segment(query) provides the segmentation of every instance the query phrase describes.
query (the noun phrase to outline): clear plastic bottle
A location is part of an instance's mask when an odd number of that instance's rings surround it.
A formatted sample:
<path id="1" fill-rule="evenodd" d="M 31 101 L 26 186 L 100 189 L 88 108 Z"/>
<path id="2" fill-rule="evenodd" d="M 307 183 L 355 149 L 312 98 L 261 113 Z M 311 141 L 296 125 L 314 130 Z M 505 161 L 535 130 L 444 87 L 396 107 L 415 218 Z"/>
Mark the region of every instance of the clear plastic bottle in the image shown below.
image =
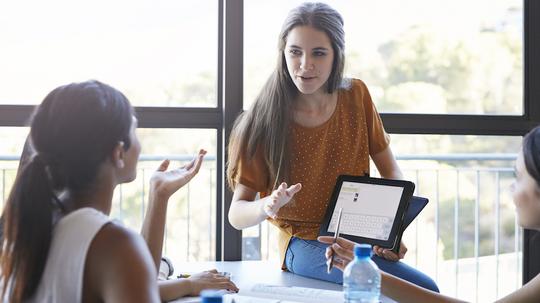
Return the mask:
<path id="1" fill-rule="evenodd" d="M 343 273 L 343 287 L 345 302 L 350 303 L 372 303 L 379 302 L 380 295 L 381 275 L 377 266 L 371 259 L 371 245 L 367 244 L 359 244 L 355 246 L 354 251 L 355 258 L 346 267 Z"/>

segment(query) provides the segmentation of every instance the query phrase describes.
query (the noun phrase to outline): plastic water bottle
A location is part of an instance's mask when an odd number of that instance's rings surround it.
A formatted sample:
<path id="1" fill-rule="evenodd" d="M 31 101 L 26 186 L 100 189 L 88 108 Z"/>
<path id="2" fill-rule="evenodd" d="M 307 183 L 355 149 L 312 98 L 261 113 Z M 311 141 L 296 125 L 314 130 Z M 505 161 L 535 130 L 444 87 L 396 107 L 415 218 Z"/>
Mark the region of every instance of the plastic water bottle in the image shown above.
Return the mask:
<path id="1" fill-rule="evenodd" d="M 345 302 L 350 303 L 378 303 L 380 295 L 381 275 L 376 264 L 370 259 L 372 250 L 371 245 L 367 244 L 359 244 L 354 246 L 354 252 L 355 258 L 346 267 L 343 273 L 343 287 Z"/>
<path id="2" fill-rule="evenodd" d="M 201 303 L 222 303 L 223 301 L 223 290 L 207 289 L 202 291 L 201 291 L 200 295 L 201 301 Z"/>

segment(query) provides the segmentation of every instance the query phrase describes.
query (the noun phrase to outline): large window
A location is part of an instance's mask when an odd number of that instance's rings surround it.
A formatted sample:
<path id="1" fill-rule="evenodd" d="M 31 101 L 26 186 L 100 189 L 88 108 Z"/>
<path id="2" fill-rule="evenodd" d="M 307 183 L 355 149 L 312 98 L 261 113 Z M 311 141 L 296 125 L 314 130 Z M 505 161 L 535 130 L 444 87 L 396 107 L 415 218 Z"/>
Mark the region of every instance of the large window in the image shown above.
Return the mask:
<path id="1" fill-rule="evenodd" d="M 454 1 L 428 1 L 424 0 L 406 1 L 387 0 L 383 1 L 358 1 L 336 0 L 326 2 L 339 11 L 344 18 L 346 43 L 346 75 L 365 80 L 380 112 L 521 115 L 523 110 L 523 2 L 519 0 L 475 1 L 462 0 Z M 275 1 L 245 1 L 245 67 L 244 108 L 248 107 L 274 67 L 277 55 L 277 40 L 281 26 L 289 10 L 304 1 Z"/>
<path id="2" fill-rule="evenodd" d="M 509 186 L 513 179 L 513 162 L 519 149 L 522 135 L 540 122 L 540 111 L 536 101 L 540 96 L 536 83 L 540 81 L 537 56 L 539 41 L 534 37 L 540 25 L 536 19 L 540 9 L 537 2 L 524 0 L 470 1 L 365 1 L 330 0 L 324 1 L 339 11 L 345 20 L 346 76 L 364 79 L 392 139 L 391 145 L 406 176 L 417 184 L 417 194 L 427 196 L 432 201 L 416 222 L 405 232 L 404 239 L 410 250 L 405 262 L 417 267 L 436 278 L 444 293 L 477 302 L 492 301 L 514 290 L 531 278 L 531 268 L 538 268 L 538 264 L 527 256 L 537 251 L 526 233 L 517 226 Z M 304 1 L 244 1 L 244 109 L 248 109 L 276 64 L 278 35 L 288 11 Z M 277 258 L 275 230 L 271 225 L 263 224 L 243 233 L 243 258 Z"/>
<path id="3" fill-rule="evenodd" d="M 217 106 L 217 84 L 218 2 L 209 0 L 188 2 L 170 0 L 148 1 L 108 1 L 100 0 L 89 3 L 80 1 L 54 0 L 50 1 L 14 1 L 0 4 L 0 33 L 2 48 L 0 59 L 0 81 L 2 85 L 0 92 L 0 104 L 38 104 L 52 88 L 68 83 L 96 78 L 123 91 L 135 106 Z"/>
<path id="4" fill-rule="evenodd" d="M 404 233 L 403 241 L 409 246 L 409 252 L 404 261 L 428 274 L 436 280 L 442 293 L 451 294 L 467 301 L 491 302 L 513 291 L 521 286 L 522 246 L 520 241 L 523 231 L 517 224 L 510 188 L 514 178 L 513 171 L 514 161 L 520 147 L 521 137 L 500 136 L 450 135 L 403 135 L 393 134 L 392 145 L 406 179 L 413 181 L 417 185 L 415 194 L 429 198 L 430 202 L 415 222 Z"/>
<path id="5" fill-rule="evenodd" d="M 221 232 L 222 166 L 223 159 L 221 143 L 224 139 L 218 107 L 223 107 L 223 97 L 219 96 L 221 84 L 222 48 L 223 2 L 213 0 L 197 1 L 191 3 L 167 0 L 151 1 L 96 1 L 90 2 L 53 0 L 45 3 L 38 1 L 0 3 L 0 38 L 3 42 L 0 57 L 0 133 L 0 181 L 2 206 L 14 181 L 19 156 L 28 133 L 27 120 L 36 104 L 40 103 L 49 91 L 60 85 L 91 79 L 102 81 L 122 91 L 136 108 L 140 128 L 137 133 L 143 146 L 135 182 L 118 186 L 115 192 L 111 215 L 135 230 L 140 230 L 148 201 L 148 181 L 162 159 L 169 158 L 173 167 L 187 163 L 201 147 L 209 152 L 197 178 L 171 198 L 168 214 L 164 252 L 176 261 L 193 260 L 213 260 L 222 258 Z"/>
<path id="6" fill-rule="evenodd" d="M 217 134 L 215 130 L 203 129 L 156 129 L 142 128 L 137 131 L 142 148 L 142 153 L 138 163 L 137 179 L 130 183 L 117 187 L 113 201 L 112 216 L 121 220 L 125 225 L 140 231 L 148 200 L 148 185 L 151 176 L 163 159 L 171 159 L 170 167 L 175 168 L 184 165 L 193 159 L 195 152 L 202 148 L 208 151 L 207 155 L 198 175 L 187 185 L 172 196 L 168 202 L 167 223 L 163 253 L 173 260 L 198 261 L 208 261 L 216 259 L 215 237 L 216 233 L 216 142 Z"/>
<path id="7" fill-rule="evenodd" d="M 392 140 L 392 146 L 406 175 L 418 184 L 417 193 L 430 197 L 430 205 L 415 224 L 406 232 L 405 239 L 411 250 L 406 260 L 438 279 L 444 292 L 474 301 L 491 301 L 514 289 L 540 271 L 539 252 L 530 232 L 517 229 L 507 188 L 512 177 L 510 171 L 521 136 L 540 122 L 540 35 L 540 2 L 535 0 L 379 1 L 336 0 L 327 2 L 344 15 L 346 36 L 346 75 L 363 79 L 367 84 Z M 95 79 L 111 84 L 124 92 L 136 107 L 143 149 L 137 181 L 118 188 L 113 203 L 113 214 L 135 229 L 139 229 L 146 202 L 147 180 L 160 159 L 171 156 L 174 165 L 186 163 L 199 147 L 210 151 L 199 177 L 171 200 L 165 252 L 176 260 L 218 260 L 265 259 L 274 257 L 275 229 L 265 224 L 240 232 L 231 227 L 226 218 L 232 195 L 225 187 L 226 147 L 232 124 L 242 107 L 248 108 L 275 65 L 277 36 L 287 12 L 302 1 L 218 0 L 190 1 L 97 1 L 91 2 L 50 0 L 0 3 L 0 177 L 4 202 L 13 181 L 19 155 L 28 130 L 25 125 L 33 109 L 52 88 L 65 83 Z M 442 273 L 452 272 L 451 279 L 441 281 Z M 490 276 L 489 283 L 477 278 L 484 275 Z M 516 284 L 506 284 L 506 273 Z M 523 282 L 519 277 L 522 266 L 523 262 Z"/>

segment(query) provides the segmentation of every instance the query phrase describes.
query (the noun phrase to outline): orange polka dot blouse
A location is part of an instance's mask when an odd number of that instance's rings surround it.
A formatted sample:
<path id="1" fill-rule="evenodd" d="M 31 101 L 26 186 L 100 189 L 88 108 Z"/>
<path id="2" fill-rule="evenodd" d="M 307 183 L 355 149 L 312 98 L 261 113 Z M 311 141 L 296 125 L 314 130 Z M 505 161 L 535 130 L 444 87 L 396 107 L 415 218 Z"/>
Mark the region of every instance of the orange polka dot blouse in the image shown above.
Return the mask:
<path id="1" fill-rule="evenodd" d="M 389 138 L 384 129 L 382 122 L 364 82 L 357 79 L 352 79 L 349 88 L 338 90 L 338 101 L 334 112 L 327 122 L 313 128 L 307 128 L 292 122 L 289 133 L 290 151 L 290 184 L 302 183 L 302 190 L 296 194 L 292 201 L 279 210 L 277 220 L 268 219 L 280 229 L 278 242 L 281 260 L 283 260 L 291 236 L 312 240 L 316 238 L 337 178 L 340 174 L 363 175 L 369 172 L 369 156 L 385 150 L 389 143 Z M 273 180 L 269 180 L 268 171 L 259 146 L 253 159 L 242 158 L 235 181 L 260 193 L 261 198 L 268 196 L 271 192 L 268 188 L 273 186 Z"/>

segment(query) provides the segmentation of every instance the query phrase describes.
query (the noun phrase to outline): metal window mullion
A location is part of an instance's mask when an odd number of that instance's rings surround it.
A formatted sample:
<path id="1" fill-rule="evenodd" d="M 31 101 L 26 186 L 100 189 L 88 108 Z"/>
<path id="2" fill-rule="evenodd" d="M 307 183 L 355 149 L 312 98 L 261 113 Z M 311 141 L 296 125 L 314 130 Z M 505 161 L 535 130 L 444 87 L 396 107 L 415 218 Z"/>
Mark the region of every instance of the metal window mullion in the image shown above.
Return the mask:
<path id="1" fill-rule="evenodd" d="M 418 238 L 419 240 L 418 233 L 418 228 L 419 222 L 418 224 L 419 219 L 416 219 L 415 222 L 415 267 L 418 267 L 418 256 L 419 252 L 418 245 Z M 420 195 L 419 173 L 419 169 L 416 169 L 415 172 L 415 177 L 416 185 L 415 187 L 416 195 Z M 401 243 L 397 244 L 400 245 L 400 244 Z"/>
<path id="2" fill-rule="evenodd" d="M 270 241 L 270 229 L 271 227 L 269 221 L 267 221 L 266 226 L 267 233 L 266 234 L 266 259 L 264 260 L 268 260 L 269 259 Z"/>
<path id="3" fill-rule="evenodd" d="M 456 197 L 454 205 L 454 251 L 455 273 L 455 296 L 457 297 L 458 293 L 458 289 L 459 259 L 459 197 L 460 193 L 459 186 L 459 168 L 456 171 Z"/>
<path id="4" fill-rule="evenodd" d="M 439 172 L 437 169 L 436 174 L 436 201 L 435 220 L 435 224 L 436 234 L 435 241 L 436 239 L 435 248 L 436 246 L 435 254 L 436 258 L 435 267 L 435 280 L 438 281 L 438 274 L 439 260 L 438 256 L 439 246 L 439 223 L 440 225 L 439 218 L 440 197 L 439 184 Z"/>
<path id="5" fill-rule="evenodd" d="M 519 256 L 520 252 L 519 245 L 519 231 L 520 227 L 519 227 L 517 215 L 516 214 L 514 221 L 514 250 L 516 261 L 516 268 L 519 268 Z M 516 271 L 515 285 L 515 289 L 519 289 L 519 272 Z"/>
<path id="6" fill-rule="evenodd" d="M 495 211 L 495 227 L 494 225 L 495 233 L 494 250 L 496 262 L 496 272 L 495 298 L 499 299 L 498 298 L 499 290 L 499 242 L 500 233 L 499 235 L 500 223 L 500 173 L 496 172 L 496 188 Z"/>
<path id="7" fill-rule="evenodd" d="M 439 134 L 462 135 L 521 135 L 529 129 L 532 123 L 527 116 L 491 115 L 463 115 L 441 114 L 410 114 L 388 113 L 380 113 L 381 117 L 383 121 L 385 128 L 389 133 L 410 134 Z"/>
<path id="8" fill-rule="evenodd" d="M 2 169 L 2 205 L 2 209 L 6 201 L 6 180 L 5 182 L 6 174 L 6 170 L 4 169 Z"/>
<path id="9" fill-rule="evenodd" d="M 532 0 L 524 0 L 524 101 L 524 114 L 530 122 L 529 127 L 522 134 L 522 135 L 529 129 L 540 124 L 540 85 L 540 56 L 537 56 L 540 52 L 540 1 Z M 540 271 L 540 259 L 537 257 L 540 252 L 540 238 L 537 231 L 524 230 L 523 235 L 523 253 L 522 276 L 522 283 L 525 284 L 537 275 Z"/>
<path id="10" fill-rule="evenodd" d="M 217 60 L 218 64 L 217 83 L 217 100 L 218 108 L 221 113 L 221 124 L 217 129 L 217 144 L 216 149 L 217 153 L 216 166 L 216 202 L 215 206 L 216 210 L 215 243 L 215 261 L 223 261 L 223 230 L 224 215 L 223 211 L 224 201 L 224 177 L 225 173 L 224 166 L 225 161 L 224 148 L 224 144 L 225 138 L 223 134 L 224 122 L 223 115 L 224 111 L 223 96 L 223 61 L 224 11 L 224 0 L 218 0 L 218 47 Z"/>
<path id="11" fill-rule="evenodd" d="M 223 138 L 220 152 L 221 160 L 218 165 L 220 170 L 219 175 L 224 177 L 225 167 L 227 160 L 226 148 L 229 141 L 229 136 L 236 118 L 242 111 L 243 101 L 243 0 L 220 0 L 220 7 L 223 14 L 223 18 L 221 23 L 223 27 L 221 32 L 223 39 L 221 55 L 223 67 L 222 79 L 223 123 L 220 136 Z M 217 179 L 221 181 L 219 185 L 221 192 L 221 212 L 222 220 L 221 229 L 222 237 L 221 241 L 222 249 L 222 259 L 228 261 L 238 261 L 242 259 L 242 232 L 232 227 L 226 219 L 226 212 L 229 210 L 232 198 L 232 193 L 228 188 L 222 177 Z M 227 237 L 227 241 L 223 240 Z"/>
<path id="12" fill-rule="evenodd" d="M 143 167 L 141 170 L 142 177 L 141 175 L 142 180 L 142 184 L 141 201 L 141 222 L 144 223 L 145 205 L 145 196 L 146 192 L 145 177 L 145 170 Z"/>
<path id="13" fill-rule="evenodd" d="M 475 301 L 478 302 L 479 292 L 478 294 L 479 278 L 479 235 L 480 233 L 479 228 L 480 212 L 479 214 L 480 194 L 480 173 L 477 169 L 476 174 L 476 184 L 477 184 L 475 204 L 475 222 L 474 229 L 475 227 L 474 236 L 474 246 L 475 268 Z"/>
<path id="14" fill-rule="evenodd" d="M 187 232 L 187 248 L 186 246 L 187 255 L 186 260 L 189 261 L 190 257 L 190 249 L 191 235 L 191 231 L 190 227 L 191 223 L 191 217 L 190 192 L 190 185 L 188 182 L 187 187 L 187 203 L 186 201 L 187 207 L 187 222 L 186 226 Z M 200 261 L 198 260 L 197 260 L 195 261 Z"/>
<path id="15" fill-rule="evenodd" d="M 211 261 L 212 259 L 212 216 L 214 208 L 212 192 L 211 190 L 210 195 L 209 207 L 210 209 L 210 214 L 208 217 L 208 233 L 209 257 L 206 261 Z M 212 185 L 213 181 L 213 169 L 210 169 L 209 176 L 209 184 Z M 211 185 L 210 188 L 212 187 Z"/>

